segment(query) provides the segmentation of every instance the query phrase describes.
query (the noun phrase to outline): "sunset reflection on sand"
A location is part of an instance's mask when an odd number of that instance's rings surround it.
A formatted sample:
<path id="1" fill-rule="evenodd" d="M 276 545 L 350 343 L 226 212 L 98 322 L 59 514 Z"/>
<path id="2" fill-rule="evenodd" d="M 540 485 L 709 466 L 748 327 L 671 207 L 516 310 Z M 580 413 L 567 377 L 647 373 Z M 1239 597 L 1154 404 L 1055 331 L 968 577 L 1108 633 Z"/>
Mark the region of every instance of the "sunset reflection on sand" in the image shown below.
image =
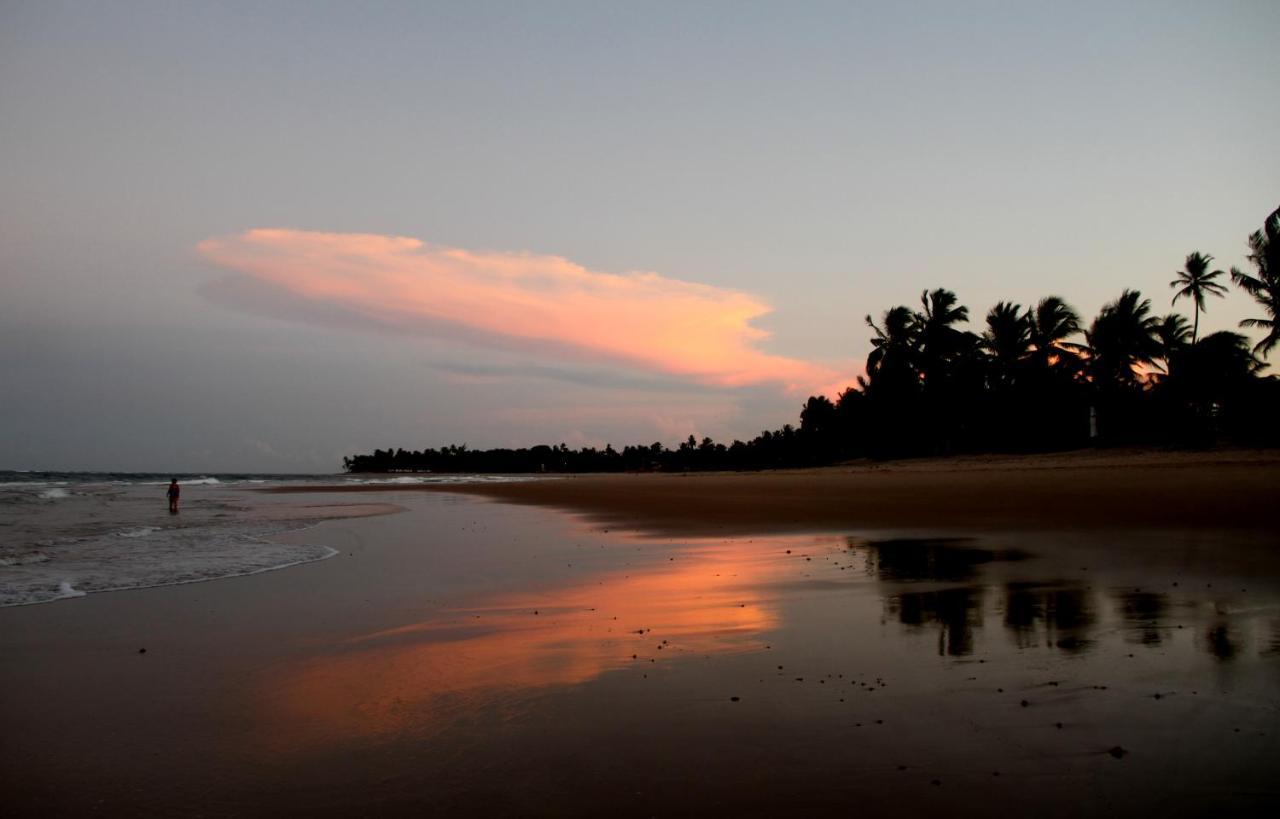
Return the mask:
<path id="1" fill-rule="evenodd" d="M 1170 576 L 1141 589 L 1112 578 L 1068 579 L 1063 566 L 1079 565 L 1087 552 L 1070 551 L 1066 561 L 1043 556 L 1070 548 L 1054 540 L 991 541 L 973 538 L 882 538 L 800 535 L 673 542 L 612 533 L 603 545 L 583 530 L 512 560 L 517 577 L 523 560 L 556 562 L 560 579 L 511 585 L 512 591 L 458 597 L 444 608 L 391 611 L 300 658 L 268 668 L 252 686 L 250 706 L 270 730 L 260 732 L 256 752 L 269 761 L 348 751 L 362 746 L 428 748 L 438 739 L 447 755 L 461 743 L 488 741 L 535 721 L 609 721 L 612 709 L 646 712 L 655 707 L 648 692 L 663 690 L 662 709 L 704 701 L 709 682 L 720 702 L 738 702 L 745 686 L 755 688 L 751 700 L 781 710 L 794 709 L 815 686 L 841 690 L 827 706 L 847 710 L 867 674 L 893 682 L 894 690 L 932 697 L 940 684 L 1002 693 L 1006 684 L 1039 694 L 1038 685 L 1008 670 L 1054 668 L 1055 679 L 1085 680 L 1086 688 L 1062 689 L 1068 698 L 1115 674 L 1115 663 L 1143 658 L 1167 682 L 1210 653 L 1217 685 L 1237 674 L 1248 658 L 1266 656 L 1275 627 L 1270 611 L 1244 596 L 1210 597 L 1211 588 L 1186 593 Z M 968 663 L 1004 667 L 975 676 Z"/>
<path id="2" fill-rule="evenodd" d="M 328 654 L 273 672 L 267 686 L 272 720 L 281 722 L 276 740 L 292 745 L 322 742 L 330 736 L 376 739 L 429 731 L 443 715 L 484 707 L 505 707 L 533 690 L 584 683 L 616 669 L 643 664 L 645 672 L 667 659 L 745 652 L 765 648 L 764 636 L 778 626 L 779 614 L 768 589 L 781 573 L 793 573 L 802 549 L 816 547 L 813 536 L 782 536 L 749 541 L 699 541 L 678 548 L 650 567 L 605 571 L 562 586 L 487 597 L 467 607 L 450 609 L 437 617 L 353 637 Z"/>

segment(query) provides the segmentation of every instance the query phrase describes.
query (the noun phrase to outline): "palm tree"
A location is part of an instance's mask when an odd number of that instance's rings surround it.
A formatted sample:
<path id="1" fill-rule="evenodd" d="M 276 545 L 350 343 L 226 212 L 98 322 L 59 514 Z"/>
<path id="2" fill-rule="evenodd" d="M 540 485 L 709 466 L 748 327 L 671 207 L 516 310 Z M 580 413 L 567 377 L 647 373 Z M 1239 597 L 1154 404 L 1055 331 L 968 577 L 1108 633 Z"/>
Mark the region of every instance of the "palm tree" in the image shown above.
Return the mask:
<path id="1" fill-rule="evenodd" d="M 991 308 L 986 317 L 987 328 L 981 338 L 982 347 L 990 353 L 993 365 L 993 380 L 1000 386 L 1011 386 L 1019 367 L 1029 355 L 1031 348 L 1031 331 L 1029 313 L 1024 313 L 1020 305 L 1001 301 Z"/>
<path id="2" fill-rule="evenodd" d="M 869 314 L 864 320 L 876 335 L 871 339 L 872 349 L 867 358 L 866 379 L 859 377 L 859 385 L 865 393 L 897 398 L 916 393 L 919 388 L 919 375 L 917 369 L 917 328 L 913 312 L 905 306 L 898 306 L 885 311 L 879 327 Z"/>
<path id="3" fill-rule="evenodd" d="M 1161 350 L 1156 334 L 1160 320 L 1150 314 L 1150 301 L 1142 298 L 1140 292 L 1126 289 L 1118 299 L 1104 306 L 1086 333 L 1090 359 L 1089 365 L 1094 383 L 1100 388 L 1136 386 L 1138 380 L 1135 370 L 1139 366 L 1152 364 L 1154 359 L 1160 356 Z"/>
<path id="4" fill-rule="evenodd" d="M 968 322 L 968 308 L 959 304 L 955 292 L 939 288 L 932 291 L 923 291 L 921 297 L 922 310 L 914 314 L 920 358 L 920 367 L 926 389 L 931 385 L 936 386 L 943 380 L 948 365 L 973 346 L 977 339 L 974 335 L 958 329 L 953 325 Z"/>
<path id="5" fill-rule="evenodd" d="M 868 357 L 867 364 L 868 375 L 873 378 L 881 372 L 887 369 L 893 370 L 910 367 L 913 363 L 916 340 L 916 329 L 915 318 L 910 309 L 904 306 L 898 306 L 885 311 L 882 320 L 883 328 L 875 323 L 870 315 L 865 316 L 866 324 L 876 333 L 871 342 L 873 348 Z"/>
<path id="6" fill-rule="evenodd" d="M 819 439 L 826 437 L 833 431 L 836 412 L 836 406 L 825 396 L 810 396 L 801 409 L 800 420 L 801 424 L 800 429 L 802 434 Z"/>
<path id="7" fill-rule="evenodd" d="M 1224 405 L 1238 405 L 1242 401 L 1248 401 L 1246 390 L 1260 369 L 1266 366 L 1252 352 L 1249 339 L 1240 333 L 1220 331 L 1208 335 L 1193 345 L 1184 345 L 1175 352 L 1169 362 L 1169 375 L 1161 386 L 1174 400 L 1183 404 L 1191 413 L 1185 420 L 1193 434 L 1197 425 L 1203 427 L 1206 422 L 1211 423 L 1214 416 Z"/>
<path id="8" fill-rule="evenodd" d="M 1160 319 L 1155 327 L 1155 336 L 1158 341 L 1160 350 L 1159 357 L 1164 360 L 1167 372 L 1171 363 L 1186 346 L 1189 339 L 1195 345 L 1193 332 L 1185 318 L 1181 314 L 1171 313 Z"/>
<path id="9" fill-rule="evenodd" d="M 1254 347 L 1254 352 L 1267 357 L 1269 353 L 1280 341 L 1280 208 L 1276 208 L 1265 220 L 1263 230 L 1254 232 L 1248 239 L 1251 252 L 1248 257 L 1257 269 L 1257 277 L 1247 274 L 1233 267 L 1230 272 L 1233 282 L 1252 297 L 1261 307 L 1268 317 L 1246 319 L 1240 322 L 1240 327 L 1253 327 L 1265 329 L 1268 333 Z"/>
<path id="10" fill-rule="evenodd" d="M 997 358 L 1009 362 L 1016 362 L 1029 354 L 1031 347 L 1031 332 L 1029 313 L 1023 313 L 1020 305 L 1001 301 L 990 309 L 986 318 L 987 329 L 982 336 L 982 346 Z"/>
<path id="11" fill-rule="evenodd" d="M 973 433 L 984 387 L 985 369 L 977 335 L 955 326 L 968 321 L 969 310 L 960 304 L 954 291 L 938 288 L 921 294 L 921 310 L 915 313 L 919 368 L 922 396 L 920 429 L 926 451 L 949 452 L 956 446 L 962 446 Z"/>
<path id="12" fill-rule="evenodd" d="M 1075 310 L 1058 296 L 1050 296 L 1041 300 L 1033 311 L 1029 310 L 1027 316 L 1030 339 L 1033 348 L 1032 359 L 1041 371 L 1048 371 L 1054 363 L 1078 363 L 1078 345 L 1068 343 L 1064 340 L 1080 332 L 1081 328 L 1079 317 Z"/>
<path id="13" fill-rule="evenodd" d="M 1194 306 L 1194 324 L 1192 330 L 1192 344 L 1198 339 L 1198 319 L 1201 311 L 1206 310 L 1205 301 L 1206 294 L 1223 298 L 1227 288 L 1215 280 L 1226 274 L 1221 270 L 1208 270 L 1213 257 L 1196 251 L 1186 256 L 1183 269 L 1176 272 L 1177 278 L 1169 283 L 1170 287 L 1177 288 L 1171 304 L 1176 303 L 1177 299 L 1184 296 L 1192 299 Z"/>
<path id="14" fill-rule="evenodd" d="M 1049 296 L 1040 300 L 1025 316 L 1032 348 L 1027 360 L 1027 374 L 1024 406 L 1033 418 L 1025 437 L 1036 447 L 1065 447 L 1080 444 L 1089 429 L 1083 425 L 1088 416 L 1087 391 L 1083 377 L 1082 345 L 1066 340 L 1081 332 L 1080 318 L 1074 309 L 1059 296 Z"/>
<path id="15" fill-rule="evenodd" d="M 878 456 L 910 454 L 920 447 L 915 439 L 921 378 L 917 369 L 917 328 L 914 313 L 906 306 L 896 306 L 886 311 L 879 326 L 867 315 L 866 322 L 875 334 L 871 341 L 872 349 L 867 359 L 866 378 L 859 377 L 859 387 L 867 400 L 861 419 L 868 429 L 865 446 L 870 455 Z"/>
<path id="16" fill-rule="evenodd" d="M 1195 346 L 1197 355 L 1205 362 L 1204 369 L 1211 377 L 1214 382 L 1239 381 L 1257 374 L 1265 365 L 1256 356 L 1250 347 L 1248 338 L 1240 334 L 1228 331 L 1221 331 L 1206 336 Z"/>

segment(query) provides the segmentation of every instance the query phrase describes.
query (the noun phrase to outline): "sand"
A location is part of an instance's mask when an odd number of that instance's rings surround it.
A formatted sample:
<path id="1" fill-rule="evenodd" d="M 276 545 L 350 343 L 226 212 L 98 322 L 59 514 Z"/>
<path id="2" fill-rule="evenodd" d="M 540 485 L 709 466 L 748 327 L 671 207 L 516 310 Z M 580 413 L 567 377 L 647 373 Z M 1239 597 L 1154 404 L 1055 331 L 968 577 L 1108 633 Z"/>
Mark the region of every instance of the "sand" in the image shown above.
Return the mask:
<path id="1" fill-rule="evenodd" d="M 603 525 L 667 534 L 713 534 L 879 528 L 964 531 L 1019 530 L 1142 529 L 1276 531 L 1275 494 L 1280 482 L 1280 453 L 1272 451 L 1186 452 L 1088 451 L 1068 454 L 865 463 L 819 469 L 733 473 L 586 475 L 517 483 L 489 483 L 455 486 L 408 485 L 367 487 L 367 491 L 442 491 L 480 495 L 509 503 L 553 506 L 583 514 Z"/>
<path id="2" fill-rule="evenodd" d="M 1266 452 L 965 460 L 738 475 L 629 475 L 452 487 L 444 493 L 371 486 L 324 500 L 396 503 L 404 513 L 326 523 L 287 537 L 337 548 L 338 557 L 277 572 L 0 610 L 0 769 L 5 771 L 5 815 L 328 816 L 644 816 L 1161 815 L 1268 815 L 1279 801 L 1280 721 L 1274 699 L 1280 677 L 1280 543 L 1269 508 L 1278 466 Z M 280 503 L 314 503 L 313 497 L 280 494 Z"/>

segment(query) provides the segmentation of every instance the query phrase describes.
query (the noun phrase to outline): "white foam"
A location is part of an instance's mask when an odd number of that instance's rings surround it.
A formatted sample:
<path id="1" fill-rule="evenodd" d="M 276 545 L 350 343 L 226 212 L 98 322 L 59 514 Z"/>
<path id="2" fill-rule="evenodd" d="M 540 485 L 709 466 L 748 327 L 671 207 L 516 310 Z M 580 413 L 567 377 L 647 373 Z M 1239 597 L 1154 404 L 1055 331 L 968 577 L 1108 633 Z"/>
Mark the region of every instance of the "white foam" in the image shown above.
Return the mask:
<path id="1" fill-rule="evenodd" d="M 30 564 L 46 562 L 50 559 L 48 555 L 38 551 L 34 551 L 23 554 L 6 556 L 0 556 L 0 567 L 22 566 Z"/>
<path id="2" fill-rule="evenodd" d="M 338 553 L 330 547 L 316 544 L 290 544 L 277 541 L 276 535 L 305 528 L 318 518 L 287 521 L 249 520 L 188 524 L 175 527 L 139 527 L 57 540 L 38 551 L 4 555 L 0 577 L 0 607 L 34 604 L 104 592 L 193 583 L 271 571 L 329 558 Z"/>
<path id="3" fill-rule="evenodd" d="M 59 585 L 56 599 L 60 599 L 80 597 L 86 596 L 86 592 L 75 589 L 68 580 L 62 580 Z"/>
<path id="4" fill-rule="evenodd" d="M 319 507 L 264 500 L 261 496 L 224 485 L 193 496 L 179 517 L 167 515 L 154 487 L 137 485 L 96 492 L 80 483 L 56 501 L 38 499 L 39 487 L 0 495 L 0 606 L 34 604 L 100 592 L 197 582 L 274 570 L 330 557 L 337 553 L 319 544 L 280 543 L 277 535 L 302 529 L 323 520 L 368 513 L 341 506 Z"/>
<path id="5" fill-rule="evenodd" d="M 69 497 L 71 493 L 64 489 L 58 488 L 51 488 L 40 492 L 38 496 L 39 498 L 48 500 L 63 499 Z"/>
<path id="6" fill-rule="evenodd" d="M 198 478 L 184 479 L 179 479 L 179 485 L 184 486 L 209 485 L 219 485 L 223 482 L 216 478 L 207 476 Z M 112 482 L 118 485 L 164 486 L 168 486 L 170 481 L 145 481 L 141 482 L 123 481 Z"/>
<path id="7" fill-rule="evenodd" d="M 161 531 L 161 527 L 149 526 L 145 526 L 139 528 L 118 532 L 117 536 L 130 539 L 135 538 L 144 537 L 155 532 Z"/>

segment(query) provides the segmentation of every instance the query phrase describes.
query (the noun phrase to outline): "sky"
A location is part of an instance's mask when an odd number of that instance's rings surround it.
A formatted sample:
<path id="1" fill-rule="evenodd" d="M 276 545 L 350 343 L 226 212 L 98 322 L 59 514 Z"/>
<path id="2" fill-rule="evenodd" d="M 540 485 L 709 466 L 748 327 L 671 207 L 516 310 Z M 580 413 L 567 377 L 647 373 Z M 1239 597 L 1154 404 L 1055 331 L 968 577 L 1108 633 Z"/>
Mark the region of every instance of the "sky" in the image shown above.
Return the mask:
<path id="1" fill-rule="evenodd" d="M 1280 110 L 1274 103 L 1280 68 L 1280 5 L 1274 2 L 668 3 L 72 3 L 0 1 L 0 469 L 334 472 L 345 455 L 390 447 L 586 445 L 745 439 L 795 420 L 808 394 L 834 395 L 862 371 L 871 335 L 862 320 L 938 286 L 955 290 L 978 326 L 992 303 L 1062 295 L 1088 319 L 1127 286 L 1143 291 L 1159 314 L 1169 310 L 1169 282 L 1190 251 L 1212 253 L 1217 267 L 1246 266 L 1246 238 L 1280 202 Z M 1230 328 L 1257 309 L 1236 290 L 1201 316 L 1201 333 Z"/>

